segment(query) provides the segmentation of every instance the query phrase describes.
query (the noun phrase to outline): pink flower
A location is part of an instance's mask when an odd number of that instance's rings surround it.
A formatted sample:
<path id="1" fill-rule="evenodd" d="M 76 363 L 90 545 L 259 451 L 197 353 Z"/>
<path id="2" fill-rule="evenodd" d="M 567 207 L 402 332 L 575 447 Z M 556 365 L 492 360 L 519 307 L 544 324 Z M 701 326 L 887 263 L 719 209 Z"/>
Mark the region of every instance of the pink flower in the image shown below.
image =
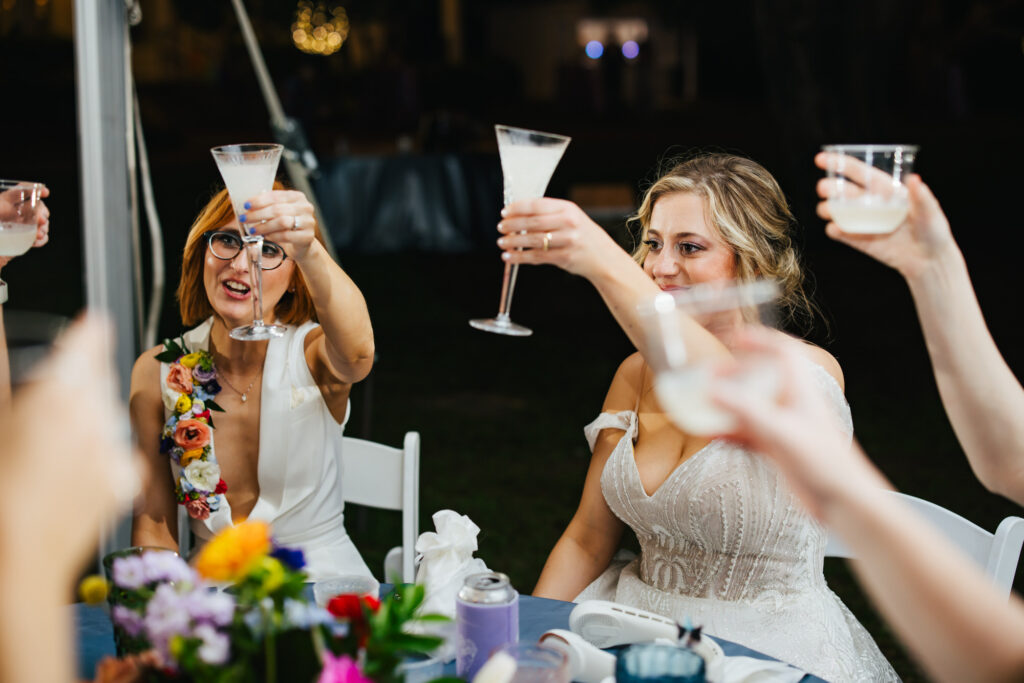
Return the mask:
<path id="1" fill-rule="evenodd" d="M 177 422 L 173 436 L 174 443 L 186 450 L 200 449 L 205 447 L 210 442 L 210 429 L 208 425 L 196 419 L 184 419 Z"/>
<path id="2" fill-rule="evenodd" d="M 206 499 L 195 499 L 189 501 L 185 504 L 186 510 L 191 518 L 200 520 L 204 520 L 208 518 L 210 514 L 210 509 Z"/>
<path id="3" fill-rule="evenodd" d="M 191 395 L 193 391 L 193 386 L 192 371 L 178 363 L 174 363 L 170 368 L 166 381 L 168 387 L 184 394 Z"/>
<path id="4" fill-rule="evenodd" d="M 323 669 L 316 683 L 373 683 L 370 679 L 363 674 L 356 663 L 351 657 L 344 655 L 337 657 L 329 652 L 324 652 L 323 659 Z"/>

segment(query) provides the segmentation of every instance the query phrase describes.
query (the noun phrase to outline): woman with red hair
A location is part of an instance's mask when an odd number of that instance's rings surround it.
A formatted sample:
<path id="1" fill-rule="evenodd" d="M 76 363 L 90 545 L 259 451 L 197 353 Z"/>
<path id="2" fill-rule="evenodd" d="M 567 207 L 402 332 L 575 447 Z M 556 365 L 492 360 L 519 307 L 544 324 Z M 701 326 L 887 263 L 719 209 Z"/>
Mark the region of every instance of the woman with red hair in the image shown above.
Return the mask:
<path id="1" fill-rule="evenodd" d="M 132 374 L 130 406 L 133 429 L 145 459 L 149 482 L 135 504 L 132 544 L 178 548 L 178 505 L 188 512 L 189 525 L 200 544 L 224 528 L 248 518 L 271 522 L 277 542 L 303 549 L 311 578 L 340 574 L 371 574 L 345 531 L 341 490 L 340 451 L 352 384 L 365 378 L 372 366 L 374 343 L 367 307 L 359 288 L 326 252 L 311 204 L 301 192 L 286 190 L 277 188 L 250 199 L 244 215 L 236 217 L 226 190 L 217 193 L 201 211 L 187 236 L 177 296 L 184 325 L 194 327 L 172 342 L 145 352 L 137 361 Z M 264 236 L 262 282 L 264 319 L 287 326 L 284 336 L 266 341 L 238 341 L 228 336 L 231 329 L 252 322 L 252 296 L 247 258 L 239 228 Z"/>

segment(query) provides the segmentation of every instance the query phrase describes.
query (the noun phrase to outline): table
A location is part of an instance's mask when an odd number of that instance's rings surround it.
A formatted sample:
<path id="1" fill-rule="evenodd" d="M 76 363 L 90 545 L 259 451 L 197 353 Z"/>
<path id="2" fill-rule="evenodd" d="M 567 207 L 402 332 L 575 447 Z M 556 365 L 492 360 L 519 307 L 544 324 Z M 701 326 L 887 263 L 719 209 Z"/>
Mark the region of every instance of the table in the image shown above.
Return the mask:
<path id="1" fill-rule="evenodd" d="M 79 677 L 84 680 L 92 680 L 96 664 L 102 657 L 115 655 L 112 626 L 105 607 L 78 604 L 71 606 L 74 614 L 75 629 L 78 645 L 78 659 L 77 666 Z M 576 603 L 565 602 L 523 595 L 520 599 L 520 640 L 526 642 L 536 642 L 543 633 L 552 629 L 569 629 L 569 616 Z M 727 656 L 744 656 L 769 660 L 771 657 L 724 639 L 712 636 Z M 824 683 L 821 679 L 809 674 L 802 679 L 800 683 Z"/>

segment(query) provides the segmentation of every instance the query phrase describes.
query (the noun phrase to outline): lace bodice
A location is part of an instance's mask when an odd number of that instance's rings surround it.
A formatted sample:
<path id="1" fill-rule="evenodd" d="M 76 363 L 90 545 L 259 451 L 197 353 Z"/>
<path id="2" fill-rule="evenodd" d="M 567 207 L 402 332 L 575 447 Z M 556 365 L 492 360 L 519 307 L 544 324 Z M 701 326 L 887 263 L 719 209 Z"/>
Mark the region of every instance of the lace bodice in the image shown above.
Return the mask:
<path id="1" fill-rule="evenodd" d="M 601 478 L 602 491 L 612 512 L 636 532 L 642 555 L 624 568 L 609 568 L 615 577 L 603 576 L 577 599 L 597 597 L 616 600 L 681 620 L 688 617 L 704 624 L 708 632 L 752 646 L 829 680 L 898 680 L 867 633 L 826 586 L 822 570 L 827 531 L 803 509 L 776 468 L 766 459 L 724 440 L 715 440 L 679 465 L 651 495 L 646 493 L 634 458 L 633 444 L 637 434 L 637 417 L 633 411 L 603 414 L 584 429 L 592 448 L 600 430 L 611 427 L 625 432 L 606 462 Z M 814 364 L 816 380 L 848 433 L 853 433 L 849 408 L 837 383 L 823 368 Z"/>

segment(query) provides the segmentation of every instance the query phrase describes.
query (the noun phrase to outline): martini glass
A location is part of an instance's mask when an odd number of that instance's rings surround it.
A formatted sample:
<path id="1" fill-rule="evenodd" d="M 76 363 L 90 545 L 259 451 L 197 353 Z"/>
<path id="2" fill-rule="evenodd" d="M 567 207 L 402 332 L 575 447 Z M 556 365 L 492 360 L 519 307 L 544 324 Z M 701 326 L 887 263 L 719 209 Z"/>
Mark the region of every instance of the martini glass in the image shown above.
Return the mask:
<path id="1" fill-rule="evenodd" d="M 571 139 L 565 136 L 500 125 L 495 125 L 504 183 L 504 202 L 506 206 L 515 201 L 542 197 L 552 175 Z M 469 324 L 475 328 L 485 331 L 513 336 L 530 336 L 533 330 L 511 322 L 509 311 L 518 271 L 518 264 L 505 264 L 498 316 L 493 318 L 469 320 Z"/>
<path id="2" fill-rule="evenodd" d="M 283 147 L 278 144 L 255 143 L 220 146 L 212 148 L 211 152 L 230 196 L 236 216 L 245 214 L 244 203 L 259 194 L 272 189 Z M 240 224 L 240 232 L 249 261 L 249 269 L 253 308 L 253 324 L 235 328 L 230 331 L 231 338 L 246 341 L 257 341 L 282 336 L 286 330 L 282 325 L 265 324 L 263 320 L 262 295 L 262 259 L 263 235 L 247 235 L 244 224 Z"/>

